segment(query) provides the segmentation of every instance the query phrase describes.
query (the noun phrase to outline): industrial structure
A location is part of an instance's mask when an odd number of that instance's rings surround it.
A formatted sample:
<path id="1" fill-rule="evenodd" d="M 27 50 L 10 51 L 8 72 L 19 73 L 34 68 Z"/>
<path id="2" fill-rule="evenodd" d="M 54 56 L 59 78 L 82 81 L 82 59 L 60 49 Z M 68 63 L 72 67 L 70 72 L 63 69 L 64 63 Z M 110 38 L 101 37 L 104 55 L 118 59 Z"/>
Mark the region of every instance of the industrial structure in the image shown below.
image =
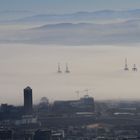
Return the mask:
<path id="1" fill-rule="evenodd" d="M 125 65 L 124 70 L 127 71 L 129 70 L 127 62 L 127 58 L 125 58 Z"/>
<path id="2" fill-rule="evenodd" d="M 69 73 L 70 73 L 70 71 L 68 67 L 68 64 L 66 62 L 66 71 L 64 72 Z"/>
<path id="3" fill-rule="evenodd" d="M 58 71 L 56 72 L 61 73 L 62 73 L 59 62 L 58 65 Z"/>

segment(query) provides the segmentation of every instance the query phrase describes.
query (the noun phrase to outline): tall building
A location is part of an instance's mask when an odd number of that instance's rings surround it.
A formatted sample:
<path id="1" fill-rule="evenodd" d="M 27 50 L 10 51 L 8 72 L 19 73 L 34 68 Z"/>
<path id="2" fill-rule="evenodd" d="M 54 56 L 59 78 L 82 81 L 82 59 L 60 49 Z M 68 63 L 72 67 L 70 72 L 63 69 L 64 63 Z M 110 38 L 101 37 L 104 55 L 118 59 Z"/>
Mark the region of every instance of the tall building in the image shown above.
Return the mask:
<path id="1" fill-rule="evenodd" d="M 27 115 L 32 114 L 33 110 L 32 96 L 32 89 L 30 87 L 26 87 L 24 90 L 24 113 Z"/>

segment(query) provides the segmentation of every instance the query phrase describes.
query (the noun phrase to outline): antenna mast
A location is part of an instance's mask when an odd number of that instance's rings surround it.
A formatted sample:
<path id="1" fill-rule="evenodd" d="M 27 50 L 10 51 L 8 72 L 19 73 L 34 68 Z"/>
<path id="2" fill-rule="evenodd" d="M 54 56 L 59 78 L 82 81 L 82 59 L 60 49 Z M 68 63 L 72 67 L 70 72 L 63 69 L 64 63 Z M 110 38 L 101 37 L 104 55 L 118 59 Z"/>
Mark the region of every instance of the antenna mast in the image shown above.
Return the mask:
<path id="1" fill-rule="evenodd" d="M 137 71 L 136 63 L 135 65 L 134 63 L 132 70 L 133 71 Z"/>
<path id="2" fill-rule="evenodd" d="M 69 73 L 70 73 L 70 71 L 68 67 L 68 64 L 66 62 L 66 71 L 64 72 Z"/>
<path id="3" fill-rule="evenodd" d="M 127 58 L 125 58 L 125 66 L 124 70 L 127 71 L 129 70 L 127 62 Z"/>
<path id="4" fill-rule="evenodd" d="M 61 73 L 62 73 L 59 62 L 58 65 L 58 71 L 56 72 Z"/>

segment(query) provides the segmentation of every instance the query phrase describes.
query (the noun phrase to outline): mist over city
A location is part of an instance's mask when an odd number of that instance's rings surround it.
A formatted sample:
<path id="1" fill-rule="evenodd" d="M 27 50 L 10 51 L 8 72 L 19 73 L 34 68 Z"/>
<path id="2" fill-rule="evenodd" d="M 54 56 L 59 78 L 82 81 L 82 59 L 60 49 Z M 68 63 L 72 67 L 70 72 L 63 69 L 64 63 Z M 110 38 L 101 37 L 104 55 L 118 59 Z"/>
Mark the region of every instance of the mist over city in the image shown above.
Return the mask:
<path id="1" fill-rule="evenodd" d="M 23 0 L 0 0 L 0 140 L 140 140 L 140 60 L 140 1 L 136 0 L 69 0 Z"/>
<path id="2" fill-rule="evenodd" d="M 124 2 L 114 1 L 109 1 L 110 5 L 101 3 L 103 1 L 91 1 L 87 2 L 83 1 L 72 1 L 67 2 L 60 0 L 60 2 L 50 1 L 39 1 L 39 2 L 31 0 L 27 5 L 26 1 L 23 2 L 15 1 L 16 4 L 10 2 L 10 6 L 6 1 L 1 1 L 0 22 L 0 32 L 1 30 L 0 39 L 1 44 L 0 47 L 0 65 L 1 69 L 0 73 L 1 77 L 0 81 L 1 85 L 1 89 L 4 94 L 0 94 L 0 98 L 2 102 L 9 102 L 15 104 L 21 104 L 21 101 L 14 97 L 22 97 L 22 93 L 20 93 L 24 86 L 29 85 L 34 86 L 34 97 L 36 102 L 38 102 L 41 96 L 48 96 L 52 101 L 56 99 L 73 99 L 77 98 L 75 91 L 80 90 L 82 95 L 84 95 L 84 89 L 90 89 L 90 94 L 95 96 L 98 99 L 113 99 L 117 100 L 121 98 L 126 99 L 139 99 L 139 71 L 136 73 L 130 72 L 135 63 L 139 69 L 140 64 L 139 61 L 139 36 L 140 32 L 139 28 L 140 22 L 140 15 L 139 2 L 136 1 L 132 3 L 131 1 Z M 124 72 L 124 62 L 127 57 L 128 61 L 128 64 L 130 68 L 129 72 Z M 68 75 L 64 74 L 66 63 L 68 63 L 71 73 Z M 58 63 L 60 63 L 63 73 L 63 74 L 57 74 Z M 56 8 L 50 8 L 54 6 Z"/>

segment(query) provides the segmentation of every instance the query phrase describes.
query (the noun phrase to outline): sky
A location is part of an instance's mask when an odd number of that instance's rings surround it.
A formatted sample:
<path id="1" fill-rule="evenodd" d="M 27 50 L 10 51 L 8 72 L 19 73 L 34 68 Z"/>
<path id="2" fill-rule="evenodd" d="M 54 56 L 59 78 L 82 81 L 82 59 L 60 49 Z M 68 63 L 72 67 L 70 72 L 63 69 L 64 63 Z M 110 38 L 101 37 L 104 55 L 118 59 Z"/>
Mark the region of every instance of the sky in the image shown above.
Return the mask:
<path id="1" fill-rule="evenodd" d="M 140 1 L 138 0 L 0 0 L 0 7 L 1 11 L 10 10 L 27 10 L 40 12 L 55 13 L 70 13 L 80 11 L 93 11 L 107 9 L 117 9 L 121 10 L 132 9 L 136 9 L 140 8 Z"/>

